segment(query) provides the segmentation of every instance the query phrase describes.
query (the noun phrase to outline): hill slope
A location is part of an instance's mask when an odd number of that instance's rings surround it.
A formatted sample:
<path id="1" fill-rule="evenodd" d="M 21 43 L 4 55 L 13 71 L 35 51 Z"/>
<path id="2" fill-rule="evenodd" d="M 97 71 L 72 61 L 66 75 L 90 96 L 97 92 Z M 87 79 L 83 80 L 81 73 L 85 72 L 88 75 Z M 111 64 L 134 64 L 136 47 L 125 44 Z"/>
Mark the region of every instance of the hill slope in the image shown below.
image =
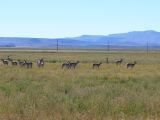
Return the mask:
<path id="1" fill-rule="evenodd" d="M 65 48 L 75 47 L 76 48 L 97 48 L 97 47 L 101 48 L 105 47 L 105 49 L 107 45 L 110 44 L 110 46 L 119 47 L 130 47 L 137 46 L 141 47 L 142 46 L 146 46 L 147 41 L 148 41 L 150 46 L 160 46 L 160 32 L 153 31 L 149 30 L 151 31 L 137 31 L 125 33 L 105 35 L 83 35 L 79 37 L 67 38 L 50 39 L 44 38 L 27 38 L 9 37 L 0 37 L 0 47 L 23 47 L 42 48 L 52 48 L 56 47 L 57 41 L 58 39 L 59 45 L 60 47 Z"/>

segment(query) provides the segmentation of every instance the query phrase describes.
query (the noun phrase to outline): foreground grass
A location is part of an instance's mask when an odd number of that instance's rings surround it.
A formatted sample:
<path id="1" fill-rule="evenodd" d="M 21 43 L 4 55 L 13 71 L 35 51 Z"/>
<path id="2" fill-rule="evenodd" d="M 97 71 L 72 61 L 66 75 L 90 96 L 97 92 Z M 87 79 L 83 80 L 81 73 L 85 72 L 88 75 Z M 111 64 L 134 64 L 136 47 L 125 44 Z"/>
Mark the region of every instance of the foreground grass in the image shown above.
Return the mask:
<path id="1" fill-rule="evenodd" d="M 47 63 L 44 69 L 38 69 L 35 65 L 32 70 L 18 67 L 14 67 L 1 65 L 0 68 L 0 119 L 31 120 L 42 120 L 65 119 L 63 120 L 82 119 L 98 120 L 105 119 L 156 119 L 160 118 L 160 73 L 160 54 L 156 53 L 150 54 L 150 58 L 142 53 L 134 53 L 130 58 L 128 53 L 107 55 L 113 60 L 122 56 L 126 60 L 130 61 L 134 60 L 139 61 L 138 65 L 132 70 L 127 70 L 124 64 L 118 67 L 114 64 L 103 64 L 99 70 L 92 70 L 90 62 L 106 59 L 104 53 L 60 53 L 59 57 L 57 57 L 51 53 L 47 53 L 46 56 L 51 63 Z M 84 63 L 80 63 L 76 70 L 62 70 L 60 61 L 66 60 L 64 59 L 70 59 L 74 60 L 79 59 Z M 27 57 L 32 60 L 45 55 L 44 53 L 12 53 L 13 57 L 18 58 L 23 58 Z M 58 63 L 52 63 L 52 56 L 55 60 L 59 59 Z M 0 53 L 2 57 L 6 56 L 11 53 Z"/>

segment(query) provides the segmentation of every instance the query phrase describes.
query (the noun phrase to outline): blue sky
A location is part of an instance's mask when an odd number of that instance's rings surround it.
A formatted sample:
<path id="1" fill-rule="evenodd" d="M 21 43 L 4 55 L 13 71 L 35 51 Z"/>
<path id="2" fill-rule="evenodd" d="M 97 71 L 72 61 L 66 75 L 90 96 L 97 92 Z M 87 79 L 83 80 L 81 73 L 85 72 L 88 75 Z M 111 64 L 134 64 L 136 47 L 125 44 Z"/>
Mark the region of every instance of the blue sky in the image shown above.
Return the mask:
<path id="1" fill-rule="evenodd" d="M 153 30 L 160 31 L 160 14 L 159 16 L 160 8 L 160 0 L 0 0 L 0 37 L 38 37 L 49 38 L 64 37 L 68 37 L 77 36 L 85 34 L 98 35 L 106 35 L 112 33 L 121 33 L 123 32 L 134 31 Z"/>

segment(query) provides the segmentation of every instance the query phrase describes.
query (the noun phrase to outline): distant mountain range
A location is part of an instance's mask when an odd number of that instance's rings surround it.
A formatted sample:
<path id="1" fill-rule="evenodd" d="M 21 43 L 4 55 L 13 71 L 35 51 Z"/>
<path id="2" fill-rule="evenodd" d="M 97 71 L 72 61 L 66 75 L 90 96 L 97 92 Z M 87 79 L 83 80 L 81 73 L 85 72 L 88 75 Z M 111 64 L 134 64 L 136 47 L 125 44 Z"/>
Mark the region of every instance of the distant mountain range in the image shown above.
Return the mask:
<path id="1" fill-rule="evenodd" d="M 20 47 L 39 48 L 56 48 L 57 42 L 58 40 L 59 47 L 62 48 L 107 48 L 108 46 L 116 48 L 135 48 L 140 47 L 138 48 L 145 47 L 146 47 L 148 41 L 149 46 L 159 48 L 160 46 L 160 32 L 159 32 L 151 30 L 147 31 L 136 31 L 125 33 L 116 34 L 104 35 L 83 35 L 78 37 L 66 38 L 46 39 L 48 38 L 30 38 L 12 37 L 0 37 L 0 47 Z"/>

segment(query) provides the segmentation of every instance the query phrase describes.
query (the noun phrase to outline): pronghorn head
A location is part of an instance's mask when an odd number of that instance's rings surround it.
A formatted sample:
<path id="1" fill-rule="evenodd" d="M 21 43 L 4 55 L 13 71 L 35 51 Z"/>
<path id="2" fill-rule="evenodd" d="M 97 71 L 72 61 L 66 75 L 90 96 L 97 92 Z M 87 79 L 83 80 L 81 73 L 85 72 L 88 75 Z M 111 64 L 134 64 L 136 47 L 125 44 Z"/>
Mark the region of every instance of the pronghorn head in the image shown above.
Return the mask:
<path id="1" fill-rule="evenodd" d="M 9 60 L 3 59 L 0 60 L 3 61 L 7 61 Z"/>

